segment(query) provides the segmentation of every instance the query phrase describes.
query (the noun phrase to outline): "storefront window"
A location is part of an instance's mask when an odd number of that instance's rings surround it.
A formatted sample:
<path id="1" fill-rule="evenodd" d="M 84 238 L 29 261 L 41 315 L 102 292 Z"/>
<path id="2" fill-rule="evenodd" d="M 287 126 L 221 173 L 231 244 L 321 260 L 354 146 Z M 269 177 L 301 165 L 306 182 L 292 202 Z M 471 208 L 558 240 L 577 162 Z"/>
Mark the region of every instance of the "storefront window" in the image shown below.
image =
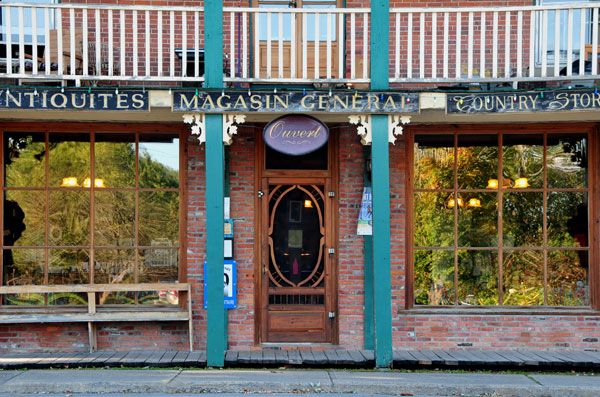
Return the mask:
<path id="1" fill-rule="evenodd" d="M 449 305 L 472 306 L 506 305 L 523 306 L 589 306 L 589 259 L 591 255 L 589 235 L 591 191 L 588 182 L 588 135 L 584 133 L 520 133 L 501 132 L 493 134 L 416 134 L 414 147 L 413 226 L 414 305 Z"/>
<path id="2" fill-rule="evenodd" d="M 180 149 L 179 134 L 167 133 L 148 134 L 136 133 L 67 133 L 3 132 L 4 178 L 2 189 L 4 204 L 2 250 L 2 285 L 36 285 L 104 283 L 144 283 L 175 282 L 179 280 L 181 186 L 179 169 Z M 35 305 L 86 304 L 86 294 L 23 294 L 6 296 L 3 305 Z M 157 293 L 108 294 L 99 298 L 99 304 L 116 303 L 163 303 Z"/>

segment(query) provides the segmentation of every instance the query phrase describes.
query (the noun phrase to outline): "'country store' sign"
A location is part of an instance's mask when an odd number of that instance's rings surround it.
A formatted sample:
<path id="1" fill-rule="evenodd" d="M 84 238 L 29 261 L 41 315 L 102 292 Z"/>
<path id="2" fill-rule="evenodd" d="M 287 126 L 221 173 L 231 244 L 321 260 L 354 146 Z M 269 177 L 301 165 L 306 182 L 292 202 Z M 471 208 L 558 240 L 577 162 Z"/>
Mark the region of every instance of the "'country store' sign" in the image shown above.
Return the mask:
<path id="1" fill-rule="evenodd" d="M 600 109 L 600 93 L 596 90 L 583 90 L 579 91 L 553 91 L 519 92 L 477 93 L 451 94 L 447 95 L 447 106 L 446 110 L 448 114 L 468 114 L 493 113 L 567 111 L 590 110 Z"/>

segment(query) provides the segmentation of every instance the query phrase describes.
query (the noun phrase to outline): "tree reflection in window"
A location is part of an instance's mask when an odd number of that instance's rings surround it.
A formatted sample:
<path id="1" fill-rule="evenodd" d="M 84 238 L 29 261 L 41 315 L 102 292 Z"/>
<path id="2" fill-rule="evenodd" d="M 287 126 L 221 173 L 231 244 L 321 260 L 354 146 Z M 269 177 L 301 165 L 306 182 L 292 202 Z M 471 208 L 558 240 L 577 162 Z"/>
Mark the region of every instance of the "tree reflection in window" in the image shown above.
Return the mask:
<path id="1" fill-rule="evenodd" d="M 492 134 L 416 134 L 414 148 L 413 239 L 414 303 L 418 305 L 461 305 L 465 306 L 516 305 L 589 306 L 589 292 L 589 259 L 591 255 L 589 240 L 590 193 L 587 160 L 588 136 L 583 133 L 560 133 L 514 134 L 501 132 Z"/>
<path id="2" fill-rule="evenodd" d="M 4 165 L 4 222 L 2 280 L 3 285 L 78 284 L 91 283 L 135 283 L 176 282 L 179 278 L 179 213 L 180 209 L 179 156 L 179 134 L 107 133 L 57 133 L 5 132 L 3 137 Z M 6 296 L 4 304 L 85 304 L 87 297 L 83 294 L 22 294 L 18 296 Z M 176 303 L 177 299 L 165 301 L 163 291 L 138 294 L 108 294 L 99 298 L 99 303 Z"/>

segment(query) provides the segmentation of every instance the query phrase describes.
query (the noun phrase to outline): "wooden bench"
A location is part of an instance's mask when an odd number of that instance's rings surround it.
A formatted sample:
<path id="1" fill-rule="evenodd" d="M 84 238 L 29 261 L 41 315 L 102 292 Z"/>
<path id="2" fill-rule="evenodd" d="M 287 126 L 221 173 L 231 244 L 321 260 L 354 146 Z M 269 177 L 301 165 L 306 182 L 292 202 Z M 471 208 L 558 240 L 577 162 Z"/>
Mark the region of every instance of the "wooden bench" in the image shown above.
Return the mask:
<path id="1" fill-rule="evenodd" d="M 189 329 L 189 348 L 193 351 L 193 334 L 191 300 L 191 288 L 189 283 L 153 283 L 151 284 L 104 284 L 4 286 L 0 286 L 0 295 L 21 294 L 78 293 L 87 293 L 88 305 L 84 306 L 67 305 L 63 306 L 30 306 L 8 305 L 0 306 L 0 324 L 35 323 L 56 323 L 87 322 L 88 326 L 90 352 L 97 350 L 97 322 L 187 321 Z M 97 304 L 96 295 L 120 292 L 148 292 L 150 291 L 171 291 L 184 292 L 187 298 L 187 308 L 179 305 L 166 305 Z"/>

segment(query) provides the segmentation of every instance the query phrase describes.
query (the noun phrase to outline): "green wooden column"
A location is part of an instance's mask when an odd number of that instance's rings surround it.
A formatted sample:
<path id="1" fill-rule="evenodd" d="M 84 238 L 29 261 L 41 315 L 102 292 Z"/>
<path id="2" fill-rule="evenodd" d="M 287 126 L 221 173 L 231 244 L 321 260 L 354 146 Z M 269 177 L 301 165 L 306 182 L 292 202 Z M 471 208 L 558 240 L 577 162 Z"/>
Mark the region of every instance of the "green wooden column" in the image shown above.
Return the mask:
<path id="1" fill-rule="evenodd" d="M 207 366 L 223 367 L 226 347 L 226 330 L 225 313 L 223 299 L 223 225 L 224 221 L 223 212 L 224 190 L 224 152 L 222 134 L 222 115 L 206 114 L 205 118 L 206 138 L 205 151 L 206 183 L 206 240 L 207 270 L 205 276 L 207 285 Z M 205 44 L 205 85 L 209 88 L 221 89 L 223 84 L 223 30 L 222 23 L 223 19 L 222 0 L 206 0 L 204 6 Z"/>
<path id="2" fill-rule="evenodd" d="M 393 360 L 392 351 L 391 270 L 390 245 L 390 199 L 389 182 L 388 119 L 387 115 L 372 115 L 372 159 L 373 211 L 373 264 L 375 344 L 376 366 L 381 367 L 390 366 Z M 389 46 L 379 43 L 389 43 L 389 0 L 371 0 L 371 41 L 370 45 L 371 73 L 371 90 L 387 90 L 389 86 Z"/>
<path id="3" fill-rule="evenodd" d="M 365 235 L 363 240 L 364 246 L 364 327 L 364 348 L 367 350 L 375 350 L 374 342 L 375 340 L 374 331 L 374 326 L 373 307 L 374 303 L 373 266 L 373 239 L 372 235 Z M 364 176 L 364 187 L 372 187 L 370 170 L 365 167 Z M 371 161 L 371 146 L 363 146 L 363 155 L 365 162 Z"/>

